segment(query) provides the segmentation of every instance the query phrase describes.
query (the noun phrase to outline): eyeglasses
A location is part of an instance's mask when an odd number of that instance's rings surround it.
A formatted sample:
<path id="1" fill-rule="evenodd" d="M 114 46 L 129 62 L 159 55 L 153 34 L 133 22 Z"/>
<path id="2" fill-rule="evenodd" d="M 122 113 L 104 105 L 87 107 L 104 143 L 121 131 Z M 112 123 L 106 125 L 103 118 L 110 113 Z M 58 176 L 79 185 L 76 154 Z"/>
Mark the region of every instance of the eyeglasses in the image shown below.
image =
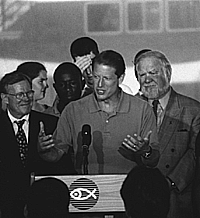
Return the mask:
<path id="1" fill-rule="evenodd" d="M 27 92 L 21 92 L 14 94 L 10 93 L 6 93 L 9 95 L 17 97 L 16 98 L 16 99 L 21 100 L 25 97 L 30 98 L 32 98 L 34 94 L 34 92 L 35 91 L 31 90 Z"/>

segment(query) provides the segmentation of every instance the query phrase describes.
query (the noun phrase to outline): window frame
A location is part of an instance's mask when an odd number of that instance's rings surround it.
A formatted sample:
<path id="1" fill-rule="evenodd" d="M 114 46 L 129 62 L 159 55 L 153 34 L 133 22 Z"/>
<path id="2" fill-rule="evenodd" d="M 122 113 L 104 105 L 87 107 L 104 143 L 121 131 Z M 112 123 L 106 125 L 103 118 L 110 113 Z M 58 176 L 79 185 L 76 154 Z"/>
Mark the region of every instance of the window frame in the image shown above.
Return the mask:
<path id="1" fill-rule="evenodd" d="M 166 31 L 169 32 L 196 32 L 200 31 L 200 27 L 196 28 L 197 27 L 185 28 L 180 28 L 172 29 L 170 28 L 169 17 L 169 2 L 183 2 L 183 0 L 166 0 L 165 3 L 165 10 L 166 22 L 165 27 L 166 25 Z M 186 1 L 190 1 L 193 2 L 190 0 L 184 0 L 186 3 Z M 200 0 L 196 0 L 194 1 L 199 1 L 200 4 Z"/>
<path id="2" fill-rule="evenodd" d="M 100 0 L 101 1 L 88 2 L 84 4 L 84 30 L 86 34 L 91 35 L 117 35 L 122 33 L 123 31 L 123 5 L 121 1 L 120 0 L 116 0 L 111 2 L 103 0 L 104 1 Z M 88 20 L 88 6 L 91 5 L 100 5 L 102 4 L 115 4 L 119 5 L 119 30 L 117 31 L 89 31 Z"/>
<path id="3" fill-rule="evenodd" d="M 164 28 L 163 23 L 164 25 L 164 4 L 163 0 L 127 0 L 125 4 L 125 31 L 130 34 L 134 34 L 153 33 L 160 33 L 162 32 Z M 158 2 L 159 4 L 159 9 L 160 7 L 159 14 L 160 20 L 159 25 L 159 29 L 155 30 L 141 29 L 143 30 L 129 30 L 129 21 L 128 7 L 129 3 L 140 3 L 142 4 L 142 8 L 143 14 L 142 13 L 143 18 L 143 22 L 145 22 L 144 20 L 145 6 L 145 4 L 148 2 Z M 143 25 L 144 26 L 145 24 L 143 23 Z"/>

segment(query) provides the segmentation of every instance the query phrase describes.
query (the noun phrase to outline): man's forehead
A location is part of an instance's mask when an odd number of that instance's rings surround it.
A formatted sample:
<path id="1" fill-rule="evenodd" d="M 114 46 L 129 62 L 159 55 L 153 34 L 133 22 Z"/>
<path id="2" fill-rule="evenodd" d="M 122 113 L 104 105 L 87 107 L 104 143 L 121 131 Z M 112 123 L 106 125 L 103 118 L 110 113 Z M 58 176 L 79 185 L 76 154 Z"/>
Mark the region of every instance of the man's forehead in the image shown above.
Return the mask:
<path id="1" fill-rule="evenodd" d="M 47 77 L 47 72 L 45 70 L 41 70 L 38 77 L 42 79 L 45 79 L 46 81 Z"/>
<path id="2" fill-rule="evenodd" d="M 101 63 L 96 63 L 98 62 L 94 63 L 94 69 L 93 73 L 96 72 L 102 72 L 110 74 L 114 74 L 113 73 L 115 74 L 116 70 L 116 68 L 107 64 Z"/>
<path id="3" fill-rule="evenodd" d="M 79 78 L 79 74 L 78 76 L 76 72 L 68 71 L 69 72 L 64 72 L 64 73 L 60 75 L 59 80 L 60 81 L 65 81 L 74 80 L 78 80 Z"/>
<path id="4" fill-rule="evenodd" d="M 146 67 L 144 66 L 153 67 L 158 67 L 162 66 L 162 64 L 161 60 L 156 57 L 152 56 L 148 57 L 145 57 L 140 60 L 138 64 L 139 67 Z"/>
<path id="5" fill-rule="evenodd" d="M 28 81 L 24 80 L 23 81 L 19 81 L 19 82 L 13 84 L 9 84 L 7 87 L 7 90 L 17 90 L 15 91 L 19 90 L 23 90 L 27 88 L 31 88 L 31 87 Z"/>

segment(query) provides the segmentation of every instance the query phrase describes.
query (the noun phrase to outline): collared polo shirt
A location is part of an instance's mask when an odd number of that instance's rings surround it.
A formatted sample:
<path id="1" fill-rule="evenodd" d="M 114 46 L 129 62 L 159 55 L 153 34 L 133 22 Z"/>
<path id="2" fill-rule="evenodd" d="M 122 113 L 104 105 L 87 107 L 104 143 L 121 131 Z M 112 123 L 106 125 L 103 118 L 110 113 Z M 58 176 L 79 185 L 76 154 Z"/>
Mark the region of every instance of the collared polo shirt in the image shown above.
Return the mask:
<path id="1" fill-rule="evenodd" d="M 89 124 L 91 127 L 92 141 L 89 149 L 88 162 L 89 160 L 88 168 L 89 174 L 114 174 L 127 173 L 137 164 L 125 158 L 117 151 L 126 136 L 131 135 L 135 133 L 143 137 L 147 136 L 148 131 L 152 130 L 150 141 L 153 147 L 158 145 L 155 116 L 151 107 L 149 104 L 134 96 L 127 94 L 122 91 L 119 103 L 115 114 L 109 115 L 105 112 L 101 110 L 93 93 L 83 98 L 68 104 L 63 111 L 59 119 L 57 128 L 54 134 L 55 138 L 63 143 L 71 146 L 74 148 L 76 169 L 80 172 L 82 168 L 82 139 L 81 132 L 83 124 Z"/>
<path id="2" fill-rule="evenodd" d="M 42 112 L 44 113 L 52 115 L 59 117 L 60 116 L 60 112 L 58 111 L 57 106 L 59 102 L 59 98 L 57 94 L 56 96 L 52 106 L 50 106 L 44 111 Z"/>

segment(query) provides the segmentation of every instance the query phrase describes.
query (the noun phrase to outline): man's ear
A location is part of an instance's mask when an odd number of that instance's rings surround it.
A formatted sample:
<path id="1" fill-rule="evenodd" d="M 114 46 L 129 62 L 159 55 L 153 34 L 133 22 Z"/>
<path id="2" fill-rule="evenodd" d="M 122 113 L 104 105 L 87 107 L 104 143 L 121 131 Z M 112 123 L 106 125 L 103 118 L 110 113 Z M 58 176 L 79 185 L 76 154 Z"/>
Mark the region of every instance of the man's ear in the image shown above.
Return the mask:
<path id="1" fill-rule="evenodd" d="M 117 79 L 119 80 L 119 84 L 122 84 L 123 80 L 124 80 L 125 74 L 123 74 Z"/>
<path id="2" fill-rule="evenodd" d="M 1 99 L 2 103 L 7 104 L 8 104 L 8 99 L 7 94 L 3 93 L 1 93 Z"/>

